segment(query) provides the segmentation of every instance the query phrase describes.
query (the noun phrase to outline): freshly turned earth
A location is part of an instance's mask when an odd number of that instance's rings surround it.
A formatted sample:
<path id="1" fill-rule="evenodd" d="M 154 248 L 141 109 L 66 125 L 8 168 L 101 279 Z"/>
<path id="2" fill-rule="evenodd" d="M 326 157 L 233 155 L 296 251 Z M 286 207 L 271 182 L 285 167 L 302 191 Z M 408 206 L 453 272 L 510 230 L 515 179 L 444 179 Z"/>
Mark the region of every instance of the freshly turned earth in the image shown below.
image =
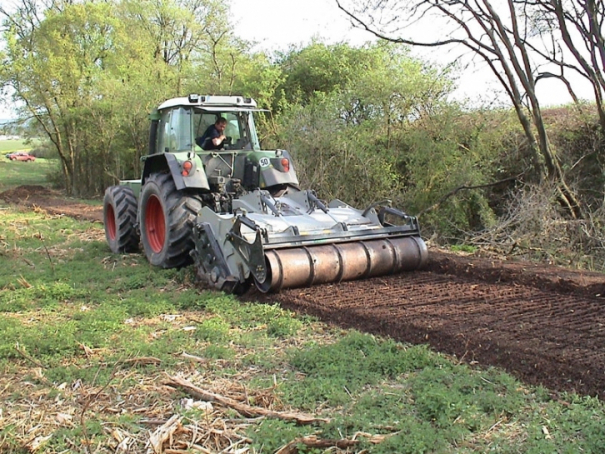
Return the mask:
<path id="1" fill-rule="evenodd" d="M 43 210 L 52 215 L 63 215 L 82 220 L 86 220 L 103 222 L 103 207 L 88 205 L 66 197 L 59 192 L 47 188 L 43 186 L 33 185 L 22 186 L 0 193 L 0 198 L 7 203 L 24 207 Z"/>
<path id="2" fill-rule="evenodd" d="M 473 364 L 502 367 L 525 382 L 544 385 L 554 391 L 573 391 L 583 394 L 605 396 L 605 275 L 519 261 L 505 261 L 456 255 L 429 249 L 430 261 L 424 270 L 379 278 L 299 289 L 291 289 L 267 296 L 251 291 L 244 299 L 258 301 L 278 301 L 283 307 L 299 312 L 313 315 L 336 325 L 387 336 L 407 343 L 428 343 L 433 349 L 456 356 L 459 360 Z M 40 186 L 22 186 L 0 194 L 0 198 L 9 203 L 42 209 L 52 214 L 62 214 L 86 220 L 102 222 L 102 207 L 95 207 L 68 200 L 58 194 Z"/>
<path id="3" fill-rule="evenodd" d="M 387 336 L 408 343 L 427 343 L 435 350 L 453 355 L 468 363 L 502 367 L 525 382 L 543 385 L 555 391 L 573 391 L 583 394 L 605 396 L 605 275 L 519 262 L 506 262 L 458 256 L 429 250 L 430 260 L 425 270 L 385 277 L 302 289 L 290 289 L 269 297 L 288 309 L 309 314 L 338 325 Z"/>

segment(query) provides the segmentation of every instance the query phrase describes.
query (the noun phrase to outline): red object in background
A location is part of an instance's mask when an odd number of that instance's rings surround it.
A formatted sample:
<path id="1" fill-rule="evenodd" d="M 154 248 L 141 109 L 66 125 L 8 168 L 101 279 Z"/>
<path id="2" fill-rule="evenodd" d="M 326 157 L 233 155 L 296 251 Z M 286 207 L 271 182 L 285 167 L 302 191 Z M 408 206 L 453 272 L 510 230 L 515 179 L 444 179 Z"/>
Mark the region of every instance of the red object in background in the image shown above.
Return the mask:
<path id="1" fill-rule="evenodd" d="M 35 156 L 29 154 L 24 152 L 15 152 L 17 153 L 12 153 L 5 156 L 12 161 L 35 161 Z"/>

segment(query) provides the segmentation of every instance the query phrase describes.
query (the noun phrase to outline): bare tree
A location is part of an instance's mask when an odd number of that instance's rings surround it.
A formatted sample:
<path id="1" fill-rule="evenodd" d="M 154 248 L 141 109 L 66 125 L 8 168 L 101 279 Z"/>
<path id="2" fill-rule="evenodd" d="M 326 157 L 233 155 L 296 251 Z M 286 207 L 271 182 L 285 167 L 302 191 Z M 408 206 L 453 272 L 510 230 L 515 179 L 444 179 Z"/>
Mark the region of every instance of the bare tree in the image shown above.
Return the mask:
<path id="1" fill-rule="evenodd" d="M 605 134 L 605 38 L 603 34 L 603 25 L 605 18 L 605 4 L 603 0 L 515 0 L 516 3 L 523 3 L 534 9 L 533 16 L 538 33 L 549 38 L 551 46 L 545 49 L 533 48 L 533 50 L 547 60 L 560 68 L 560 74 L 544 74 L 548 77 L 556 77 L 562 80 L 567 86 L 573 98 L 577 99 L 570 84 L 564 76 L 564 70 L 570 70 L 582 76 L 591 84 L 598 113 L 601 131 Z M 562 39 L 563 45 L 558 44 Z M 565 58 L 566 54 L 572 58 Z"/>
<path id="2" fill-rule="evenodd" d="M 381 39 L 413 46 L 435 47 L 446 46 L 461 46 L 468 53 L 483 60 L 491 70 L 508 94 L 527 139 L 532 156 L 534 171 L 540 181 L 547 179 L 556 182 L 560 201 L 572 218 L 581 217 L 580 205 L 575 195 L 566 184 L 563 172 L 549 142 L 536 90 L 536 83 L 540 75 L 539 67 L 532 59 L 531 48 L 529 44 L 532 28 L 525 10 L 528 5 L 512 0 L 497 3 L 497 7 L 489 0 L 336 0 L 340 9 L 346 13 L 354 25 L 367 30 Z M 435 20 L 443 25 L 439 35 L 425 41 L 414 38 L 418 28 Z"/>

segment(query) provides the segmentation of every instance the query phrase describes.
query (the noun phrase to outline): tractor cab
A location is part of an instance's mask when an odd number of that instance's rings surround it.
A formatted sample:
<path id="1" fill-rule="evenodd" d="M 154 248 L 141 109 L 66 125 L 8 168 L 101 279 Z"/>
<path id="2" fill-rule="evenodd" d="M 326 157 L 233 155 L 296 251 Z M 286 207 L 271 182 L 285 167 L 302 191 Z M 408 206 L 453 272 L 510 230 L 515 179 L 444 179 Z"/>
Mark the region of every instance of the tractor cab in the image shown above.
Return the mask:
<path id="1" fill-rule="evenodd" d="M 150 154 L 192 151 L 200 152 L 204 151 L 195 141 L 202 136 L 209 126 L 215 124 L 218 119 L 223 118 L 227 122 L 225 134 L 228 138 L 224 146 L 224 150 L 261 150 L 255 125 L 253 113 L 265 111 L 256 107 L 256 103 L 252 99 L 233 96 L 206 96 L 190 95 L 186 98 L 177 98 L 166 101 L 152 115 L 152 131 L 153 139 L 150 144 Z"/>
<path id="2" fill-rule="evenodd" d="M 289 152 L 282 150 L 261 150 L 253 115 L 266 110 L 259 109 L 254 99 L 237 96 L 210 96 L 190 95 L 186 97 L 170 99 L 160 105 L 151 115 L 149 154 L 144 157 L 145 165 L 142 181 L 143 185 L 147 176 L 167 168 L 173 176 L 177 189 L 196 189 L 216 194 L 230 194 L 253 190 L 257 188 L 266 189 L 273 193 L 282 192 L 289 187 L 298 187 L 298 182 Z M 224 133 L 227 138 L 220 149 L 205 150 L 200 140 L 208 128 L 222 118 L 227 122 Z"/>

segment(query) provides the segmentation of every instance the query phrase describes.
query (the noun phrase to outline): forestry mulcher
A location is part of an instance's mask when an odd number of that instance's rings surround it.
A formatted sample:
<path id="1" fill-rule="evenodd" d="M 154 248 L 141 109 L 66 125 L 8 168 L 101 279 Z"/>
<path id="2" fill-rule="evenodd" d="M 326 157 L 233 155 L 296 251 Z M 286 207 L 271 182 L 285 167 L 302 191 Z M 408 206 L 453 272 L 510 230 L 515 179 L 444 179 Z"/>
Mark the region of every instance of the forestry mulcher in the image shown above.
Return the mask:
<path id="1" fill-rule="evenodd" d="M 260 110 L 253 99 L 237 96 L 189 96 L 165 101 L 151 115 L 149 155 L 143 157 L 144 167 L 141 180 L 121 180 L 120 185 L 107 188 L 104 199 L 104 219 L 106 238 L 113 253 L 136 251 L 141 243 L 149 263 L 164 268 L 181 267 L 193 262 L 199 277 L 210 287 L 227 292 L 242 293 L 253 283 L 262 292 L 390 274 L 420 268 L 427 260 L 427 248 L 420 236 L 417 219 L 389 206 L 384 202 L 358 210 L 339 200 L 323 203 L 312 190 L 301 190 L 290 154 L 285 150 L 261 150 L 253 118 Z"/>

